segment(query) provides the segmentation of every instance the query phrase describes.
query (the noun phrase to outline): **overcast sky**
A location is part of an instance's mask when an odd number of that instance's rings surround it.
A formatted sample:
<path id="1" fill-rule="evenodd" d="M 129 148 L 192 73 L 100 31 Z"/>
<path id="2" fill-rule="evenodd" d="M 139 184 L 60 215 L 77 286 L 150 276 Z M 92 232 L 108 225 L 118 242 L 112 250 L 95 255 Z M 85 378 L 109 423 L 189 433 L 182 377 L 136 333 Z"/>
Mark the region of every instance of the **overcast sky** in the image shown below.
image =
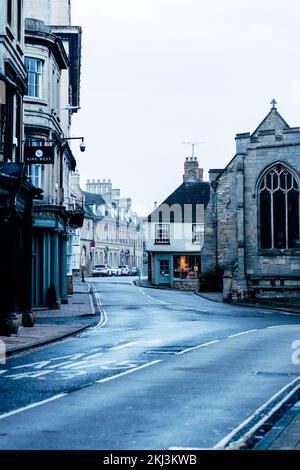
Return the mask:
<path id="1" fill-rule="evenodd" d="M 223 168 L 235 154 L 235 133 L 253 131 L 269 111 L 271 98 L 277 98 L 279 111 L 291 126 L 300 126 L 299 18 L 300 6 L 299 0 L 172 0 L 72 0 L 72 23 L 83 26 L 81 103 L 82 109 L 74 119 L 73 135 L 85 135 L 88 150 L 83 154 L 75 150 L 83 187 L 87 178 L 112 179 L 114 187 L 120 187 L 123 196 L 132 196 L 135 207 L 143 214 L 151 210 L 154 201 L 160 202 L 182 182 L 183 164 L 191 150 L 181 142 L 192 140 L 204 142 L 198 150 L 200 164 L 205 170 L 205 179 L 209 168 Z"/>

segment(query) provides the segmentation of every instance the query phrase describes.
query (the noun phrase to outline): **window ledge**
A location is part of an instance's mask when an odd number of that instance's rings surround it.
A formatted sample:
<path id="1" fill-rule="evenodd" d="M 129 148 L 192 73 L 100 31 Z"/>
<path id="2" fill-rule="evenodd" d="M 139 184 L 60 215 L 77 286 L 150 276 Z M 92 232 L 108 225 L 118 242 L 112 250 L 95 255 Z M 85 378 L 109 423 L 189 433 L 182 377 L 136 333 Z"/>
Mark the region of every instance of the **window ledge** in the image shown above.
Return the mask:
<path id="1" fill-rule="evenodd" d="M 158 245 L 171 245 L 171 243 L 169 242 L 156 242 L 153 244 Z"/>
<path id="2" fill-rule="evenodd" d="M 300 256 L 300 248 L 296 248 L 292 249 L 269 249 L 259 250 L 258 255 L 263 256 L 292 256 Z"/>
<path id="3" fill-rule="evenodd" d="M 32 97 L 27 95 L 24 98 L 24 102 L 29 103 L 35 104 L 39 104 L 44 106 L 48 106 L 48 102 L 45 100 L 41 98 Z"/>

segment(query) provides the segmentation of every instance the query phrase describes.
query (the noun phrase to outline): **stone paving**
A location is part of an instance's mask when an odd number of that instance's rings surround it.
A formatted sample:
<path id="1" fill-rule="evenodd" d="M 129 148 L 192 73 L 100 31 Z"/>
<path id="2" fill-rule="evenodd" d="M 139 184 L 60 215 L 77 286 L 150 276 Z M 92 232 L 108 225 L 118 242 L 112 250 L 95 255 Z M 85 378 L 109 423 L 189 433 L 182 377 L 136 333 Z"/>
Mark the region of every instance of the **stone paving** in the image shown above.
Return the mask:
<path id="1" fill-rule="evenodd" d="M 96 313 L 92 295 L 89 290 L 89 284 L 81 282 L 78 278 L 74 278 L 74 294 L 68 297 L 68 304 L 63 304 L 59 310 L 39 310 L 35 311 L 36 321 L 34 327 L 30 328 L 20 327 L 17 335 L 11 335 L 11 337 L 6 337 L 0 336 L 0 340 L 5 342 L 6 352 L 10 353 L 44 344 L 68 336 L 77 332 L 94 324 L 96 320 Z"/>
<path id="2" fill-rule="evenodd" d="M 266 435 L 259 444 L 256 445 L 255 450 L 300 450 L 300 401 L 298 401 L 270 431 Z"/>

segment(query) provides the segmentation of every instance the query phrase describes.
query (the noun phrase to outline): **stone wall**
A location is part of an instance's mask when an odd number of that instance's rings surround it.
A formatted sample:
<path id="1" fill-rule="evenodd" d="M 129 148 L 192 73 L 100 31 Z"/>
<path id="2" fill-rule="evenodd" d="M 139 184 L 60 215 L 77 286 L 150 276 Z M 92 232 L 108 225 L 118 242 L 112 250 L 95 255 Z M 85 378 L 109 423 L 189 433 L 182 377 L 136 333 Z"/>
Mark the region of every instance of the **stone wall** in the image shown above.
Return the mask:
<path id="1" fill-rule="evenodd" d="M 176 289 L 191 291 L 197 291 L 198 289 L 198 279 L 194 279 L 192 280 L 181 280 L 179 281 L 173 280 L 173 284 L 172 287 Z"/>
<path id="2" fill-rule="evenodd" d="M 260 250 L 258 185 L 261 177 L 267 169 L 278 163 L 285 165 L 294 175 L 300 185 L 300 128 L 290 128 L 274 107 L 271 111 L 254 133 L 238 134 L 236 138 L 237 154 L 222 173 L 211 181 L 211 200 L 206 210 L 205 217 L 205 239 L 202 254 L 202 278 L 209 275 L 212 271 L 219 272 L 219 277 L 224 271 L 223 286 L 224 300 L 229 301 L 238 298 L 243 298 L 248 296 L 273 297 L 296 297 L 300 295 L 300 249 L 266 250 Z M 206 288 L 199 282 L 202 290 Z"/>

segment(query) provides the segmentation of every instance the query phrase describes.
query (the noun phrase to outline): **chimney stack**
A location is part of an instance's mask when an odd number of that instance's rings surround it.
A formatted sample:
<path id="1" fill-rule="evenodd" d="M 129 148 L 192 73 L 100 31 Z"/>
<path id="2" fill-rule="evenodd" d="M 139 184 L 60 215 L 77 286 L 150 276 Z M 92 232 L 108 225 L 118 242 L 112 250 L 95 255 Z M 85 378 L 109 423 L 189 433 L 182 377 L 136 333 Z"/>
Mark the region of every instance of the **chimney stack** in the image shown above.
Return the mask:
<path id="1" fill-rule="evenodd" d="M 204 171 L 203 168 L 199 168 L 199 164 L 197 158 L 198 157 L 186 157 L 186 159 L 184 165 L 184 171 L 183 180 L 184 182 L 188 180 L 188 179 L 202 182 L 203 180 L 203 175 Z"/>

